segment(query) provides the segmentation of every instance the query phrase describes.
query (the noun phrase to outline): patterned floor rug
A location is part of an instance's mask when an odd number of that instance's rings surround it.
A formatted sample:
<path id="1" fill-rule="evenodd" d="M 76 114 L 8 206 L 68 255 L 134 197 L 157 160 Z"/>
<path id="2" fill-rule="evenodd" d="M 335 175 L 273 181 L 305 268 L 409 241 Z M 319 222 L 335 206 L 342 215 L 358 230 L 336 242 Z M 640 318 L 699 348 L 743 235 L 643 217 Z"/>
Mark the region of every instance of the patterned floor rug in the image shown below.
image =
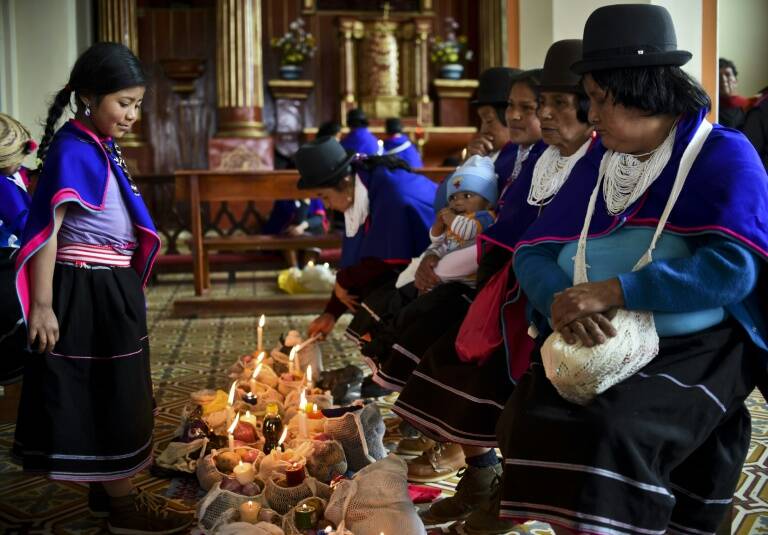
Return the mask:
<path id="1" fill-rule="evenodd" d="M 181 319 L 171 317 L 172 302 L 179 297 L 192 295 L 191 279 L 185 276 L 166 276 L 148 290 L 149 326 L 153 361 L 152 374 L 160 411 L 155 424 L 156 452 L 162 450 L 175 434 L 182 410 L 191 392 L 203 388 L 226 388 L 226 370 L 236 358 L 256 345 L 256 317 Z M 0 532 L 7 534 L 80 534 L 93 535 L 107 533 L 103 522 L 92 518 L 86 510 L 86 487 L 75 483 L 55 482 L 25 475 L 9 460 L 8 452 L 14 434 L 14 424 L 0 425 Z M 752 443 L 735 498 L 737 509 L 732 531 L 740 535 L 768 533 L 768 413 L 764 400 L 756 394 L 748 401 L 753 418 Z M 237 280 L 215 277 L 214 287 L 216 294 L 256 296 L 274 294 L 276 287 L 264 273 L 256 274 L 238 274 Z M 140 487 L 184 499 L 193 500 L 199 493 L 194 480 L 161 479 L 144 472 L 135 479 Z M 351 362 L 362 365 L 359 353 L 342 335 L 342 329 L 337 328 L 333 336 L 322 345 L 326 369 L 334 368 Z M 291 329 L 305 330 L 312 316 L 267 317 L 264 345 L 271 347 L 281 333 Z M 533 523 L 520 527 L 514 533 L 543 535 L 551 532 L 546 525 Z M 456 478 L 436 484 L 447 496 L 452 493 L 457 482 Z M 435 529 L 429 533 L 463 533 L 460 525 L 447 525 Z M 384 416 L 389 415 L 383 403 Z"/>

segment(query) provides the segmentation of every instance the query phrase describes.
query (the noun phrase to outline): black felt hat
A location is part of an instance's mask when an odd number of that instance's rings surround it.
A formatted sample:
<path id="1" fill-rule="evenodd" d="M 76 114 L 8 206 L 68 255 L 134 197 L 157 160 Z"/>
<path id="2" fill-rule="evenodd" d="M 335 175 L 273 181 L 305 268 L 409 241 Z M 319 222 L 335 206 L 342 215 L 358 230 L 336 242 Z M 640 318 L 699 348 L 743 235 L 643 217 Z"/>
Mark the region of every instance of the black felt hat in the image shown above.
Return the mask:
<path id="1" fill-rule="evenodd" d="M 348 153 L 334 137 L 324 137 L 310 142 L 300 147 L 294 157 L 295 163 L 300 175 L 300 179 L 297 185 L 298 189 L 307 189 L 333 187 L 349 172 L 350 164 L 355 155 Z"/>
<path id="2" fill-rule="evenodd" d="M 558 41 L 552 44 L 548 50 L 540 78 L 539 90 L 560 92 L 583 93 L 583 89 L 580 82 L 581 76 L 573 72 L 570 67 L 576 61 L 580 60 L 582 56 L 582 41 L 578 39 L 571 39 Z"/>
<path id="3" fill-rule="evenodd" d="M 571 68 L 577 75 L 594 71 L 618 68 L 660 66 L 680 66 L 688 62 L 692 56 L 690 52 L 677 49 L 677 41 L 674 26 L 669 12 L 661 6 L 646 4 L 622 4 L 602 7 L 595 10 L 589 17 L 585 25 L 583 37 L 583 52 L 581 60 L 574 63 Z"/>
<path id="4" fill-rule="evenodd" d="M 354 108 L 347 111 L 346 118 L 346 125 L 350 128 L 354 128 L 362 126 L 367 126 L 369 123 L 366 115 L 360 108 Z"/>
<path id="5" fill-rule="evenodd" d="M 522 72 L 524 72 L 519 69 L 504 67 L 492 67 L 482 72 L 479 77 L 479 81 L 477 91 L 477 98 L 471 103 L 478 106 L 489 105 L 494 106 L 507 105 L 510 90 L 516 76 Z"/>
<path id="6" fill-rule="evenodd" d="M 402 123 L 400 119 L 395 117 L 387 118 L 385 122 L 385 127 L 386 133 L 390 135 L 396 134 L 402 132 Z"/>

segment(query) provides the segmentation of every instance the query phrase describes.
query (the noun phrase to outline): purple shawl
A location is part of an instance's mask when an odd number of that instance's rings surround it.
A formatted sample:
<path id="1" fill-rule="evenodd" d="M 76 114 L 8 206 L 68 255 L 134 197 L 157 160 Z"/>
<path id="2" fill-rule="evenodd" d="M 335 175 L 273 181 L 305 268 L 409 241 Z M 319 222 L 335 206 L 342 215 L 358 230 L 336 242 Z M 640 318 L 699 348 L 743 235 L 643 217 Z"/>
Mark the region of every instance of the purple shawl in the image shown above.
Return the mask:
<path id="1" fill-rule="evenodd" d="M 688 178 L 665 227 L 667 231 L 685 235 L 714 233 L 740 242 L 762 258 L 768 261 L 768 181 L 765 170 L 749 141 L 739 132 L 715 125 L 692 167 Z M 577 163 L 568 180 L 542 216 L 534 222 L 516 246 L 528 246 L 543 242 L 570 242 L 578 239 L 591 193 L 596 183 L 600 162 L 605 150 L 601 144 Z M 668 163 L 660 175 L 641 198 L 621 214 L 614 216 L 609 215 L 602 195 L 598 197 L 588 236 L 597 237 L 608 234 L 624 223 L 629 226 L 655 227 L 666 204 L 683 153 L 699 124 L 706 114 L 706 110 L 702 110 L 696 115 L 682 118 L 678 124 L 674 148 Z"/>
<path id="2" fill-rule="evenodd" d="M 538 141 L 532 148 L 517 178 L 503 193 L 497 204 L 498 210 L 498 220 L 482 233 L 478 238 L 478 246 L 480 250 L 487 244 L 497 245 L 512 250 L 518 240 L 539 214 L 539 207 L 528 205 L 527 200 L 532 178 L 533 170 L 538 159 L 548 146 L 542 141 Z"/>
<path id="3" fill-rule="evenodd" d="M 160 246 L 160 240 L 146 206 L 139 195 L 133 192 L 121 168 L 113 164 L 100 142 L 114 143 L 109 139 L 100 139 L 83 125 L 73 120 L 65 124 L 56 134 L 50 146 L 33 198 L 16 263 L 16 285 L 25 320 L 28 316 L 30 301 L 30 283 L 28 262 L 49 240 L 53 232 L 55 210 L 59 205 L 69 202 L 75 202 L 87 209 L 96 211 L 103 210 L 108 180 L 108 165 L 112 165 L 112 169 L 135 228 L 139 244 L 130 261 L 145 286 Z"/>

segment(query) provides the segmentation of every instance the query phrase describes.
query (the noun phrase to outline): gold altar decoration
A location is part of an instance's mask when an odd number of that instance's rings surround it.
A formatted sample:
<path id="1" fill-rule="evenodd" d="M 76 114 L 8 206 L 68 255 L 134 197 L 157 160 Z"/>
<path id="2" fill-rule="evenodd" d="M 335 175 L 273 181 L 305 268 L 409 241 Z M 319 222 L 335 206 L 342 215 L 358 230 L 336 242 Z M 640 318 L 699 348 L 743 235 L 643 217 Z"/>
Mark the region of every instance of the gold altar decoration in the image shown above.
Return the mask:
<path id="1" fill-rule="evenodd" d="M 395 20 L 390 17 L 388 2 L 384 4 L 384 15 L 374 19 L 361 19 L 345 16 L 339 18 L 340 48 L 339 55 L 342 68 L 340 116 L 344 117 L 349 108 L 361 107 L 370 118 L 381 119 L 392 117 L 410 118 L 418 125 L 432 125 L 432 103 L 429 97 L 428 37 L 432 29 L 432 17 L 416 17 L 409 20 Z"/>

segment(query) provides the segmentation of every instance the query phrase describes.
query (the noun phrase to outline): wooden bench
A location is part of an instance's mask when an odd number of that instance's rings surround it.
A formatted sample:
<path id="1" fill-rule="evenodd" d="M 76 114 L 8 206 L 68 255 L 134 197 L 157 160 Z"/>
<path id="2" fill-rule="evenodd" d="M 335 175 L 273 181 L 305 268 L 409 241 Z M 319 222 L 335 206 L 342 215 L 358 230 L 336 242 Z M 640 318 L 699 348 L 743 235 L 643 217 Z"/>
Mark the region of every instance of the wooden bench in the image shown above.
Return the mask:
<path id="1" fill-rule="evenodd" d="M 341 235 L 329 234 L 317 236 L 294 236 L 256 235 L 204 237 L 202 222 L 202 203 L 231 202 L 272 201 L 283 199 L 302 199 L 318 195 L 316 190 L 298 190 L 297 185 L 299 176 L 296 170 L 231 171 L 209 170 L 180 170 L 175 173 L 175 196 L 177 201 L 189 203 L 192 260 L 195 296 L 203 296 L 210 288 L 210 251 L 294 250 L 312 248 L 329 249 L 341 247 Z M 416 170 L 437 183 L 452 172 L 452 168 L 437 167 Z"/>

